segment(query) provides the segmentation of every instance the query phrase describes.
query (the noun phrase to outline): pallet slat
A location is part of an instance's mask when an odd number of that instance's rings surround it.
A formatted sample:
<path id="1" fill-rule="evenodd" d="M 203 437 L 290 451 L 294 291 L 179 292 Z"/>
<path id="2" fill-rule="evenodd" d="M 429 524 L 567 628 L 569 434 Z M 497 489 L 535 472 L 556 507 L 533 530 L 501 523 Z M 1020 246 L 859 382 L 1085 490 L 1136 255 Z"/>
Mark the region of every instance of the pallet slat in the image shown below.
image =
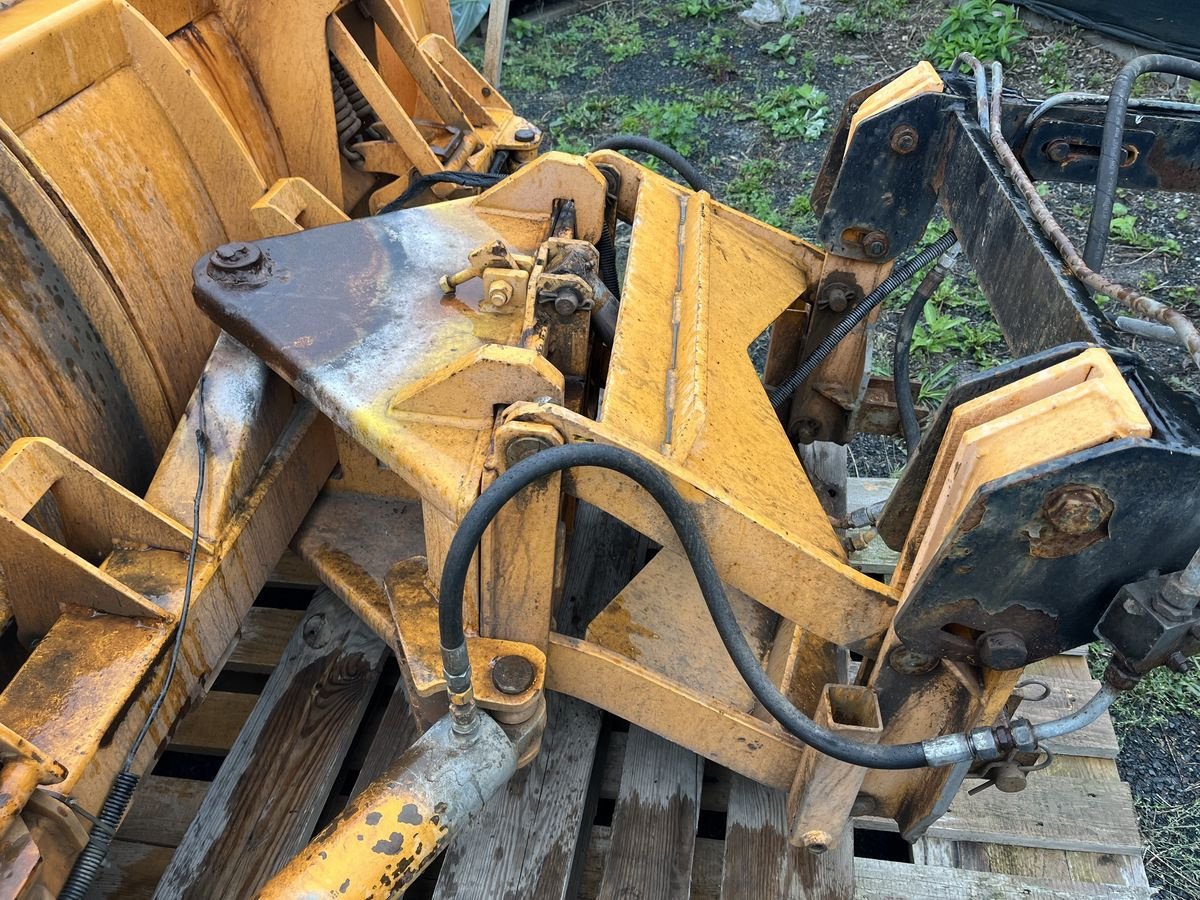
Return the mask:
<path id="1" fill-rule="evenodd" d="M 976 841 L 1066 850 L 1080 850 L 1099 853 L 1140 854 L 1142 846 L 1129 787 L 1127 783 L 1038 773 L 1030 779 L 1025 790 L 1016 794 L 1005 794 L 991 788 L 972 797 L 962 792 L 955 798 L 945 815 L 930 827 L 926 836 L 951 840 Z M 857 827 L 895 832 L 895 822 L 864 816 L 856 820 Z"/>
<path id="2" fill-rule="evenodd" d="M 296 610 L 252 607 L 243 620 L 239 638 L 225 666 L 226 670 L 266 674 L 270 673 L 279 662 L 293 633 L 306 613 Z"/>
<path id="3" fill-rule="evenodd" d="M 385 651 L 383 643 L 328 590 L 317 592 L 300 627 L 294 633 L 281 663 L 272 674 L 255 709 L 213 783 L 156 891 L 156 898 L 215 898 L 250 896 L 307 843 L 377 679 Z"/>
<path id="4" fill-rule="evenodd" d="M 1001 898 L 1021 898 L 1025 900 L 1080 900 L 1087 897 L 1096 900 L 1142 900 L 1151 896 L 1149 889 L 1121 885 L 1085 884 L 1047 881 L 937 866 L 915 866 L 911 864 L 869 859 L 855 859 L 856 888 L 853 896 L 858 900 L 997 900 Z"/>
<path id="5" fill-rule="evenodd" d="M 754 898 L 776 898 L 790 900 L 841 900 L 851 895 L 853 888 L 852 856 L 848 833 L 839 847 L 821 856 L 815 856 L 802 849 L 791 846 L 787 839 L 786 797 L 783 792 L 773 790 L 734 773 L 732 777 L 727 818 L 723 880 L 720 897 L 724 900 L 750 900 Z"/>
<path id="6" fill-rule="evenodd" d="M 134 795 L 131 806 L 116 835 L 117 841 L 126 841 L 173 848 L 178 846 L 200 807 L 211 783 L 191 779 L 152 775 L 142 779 Z"/>
<path id="7" fill-rule="evenodd" d="M 598 895 L 601 900 L 622 900 L 631 896 L 646 896 L 658 898 L 689 898 L 704 761 L 694 753 L 637 726 L 631 726 L 625 749 L 621 783 L 611 829 L 611 842 Z"/>

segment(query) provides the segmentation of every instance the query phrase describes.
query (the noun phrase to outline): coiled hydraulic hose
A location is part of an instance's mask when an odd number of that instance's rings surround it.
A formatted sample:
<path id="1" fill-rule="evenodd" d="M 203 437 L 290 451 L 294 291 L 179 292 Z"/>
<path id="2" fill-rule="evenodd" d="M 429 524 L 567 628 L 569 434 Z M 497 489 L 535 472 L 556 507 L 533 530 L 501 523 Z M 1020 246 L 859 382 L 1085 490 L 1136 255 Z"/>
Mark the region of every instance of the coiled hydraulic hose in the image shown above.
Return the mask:
<path id="1" fill-rule="evenodd" d="M 1134 84 L 1141 75 L 1154 72 L 1200 80 L 1200 62 L 1165 54 L 1150 54 L 1135 58 L 1123 67 L 1115 79 L 1106 110 L 1097 173 L 1095 194 L 1083 259 L 1088 268 L 1097 272 L 1101 270 L 1107 245 L 1121 160 L 1121 154 L 1127 110 Z"/>
<path id="2" fill-rule="evenodd" d="M 622 134 L 611 136 L 600 143 L 593 149 L 598 150 L 606 149 L 615 151 L 630 150 L 646 153 L 660 160 L 678 172 L 694 191 L 705 191 L 711 194 L 711 187 L 706 178 L 683 156 L 667 145 L 646 136 Z"/>
<path id="3" fill-rule="evenodd" d="M 652 465 L 624 448 L 580 442 L 546 449 L 513 466 L 484 491 L 462 521 L 448 549 L 442 573 L 439 596 L 439 627 L 448 682 L 462 684 L 461 679 L 470 677 L 466 660 L 462 602 L 466 575 L 482 535 L 501 508 L 524 487 L 552 473 L 581 466 L 605 468 L 627 476 L 648 492 L 668 518 L 691 564 L 713 622 L 735 666 L 755 696 L 786 730 L 828 756 L 859 766 L 882 769 L 911 769 L 928 765 L 922 742 L 880 746 L 851 741 L 825 730 L 795 707 L 768 678 L 738 625 L 710 553 L 692 511 L 665 475 Z"/>
<path id="4" fill-rule="evenodd" d="M 908 260 L 896 267 L 893 272 L 838 322 L 807 358 L 770 393 L 770 401 L 776 409 L 780 408 L 791 396 L 801 384 L 811 377 L 818 367 L 845 337 L 897 288 L 908 281 L 925 266 L 944 253 L 958 241 L 953 231 L 947 231 L 933 243 Z"/>

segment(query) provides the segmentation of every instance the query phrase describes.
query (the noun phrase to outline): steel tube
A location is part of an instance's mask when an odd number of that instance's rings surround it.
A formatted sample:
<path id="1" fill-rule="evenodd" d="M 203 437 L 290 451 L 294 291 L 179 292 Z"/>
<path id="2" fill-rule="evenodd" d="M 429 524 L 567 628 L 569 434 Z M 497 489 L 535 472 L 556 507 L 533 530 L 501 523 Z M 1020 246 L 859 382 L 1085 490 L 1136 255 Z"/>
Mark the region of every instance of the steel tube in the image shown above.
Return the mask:
<path id="1" fill-rule="evenodd" d="M 450 715 L 442 718 L 398 758 L 262 890 L 259 900 L 312 900 L 333 897 L 353 899 L 401 894 L 449 842 L 455 832 L 465 826 L 491 796 L 508 781 L 516 770 L 517 752 L 501 727 L 487 714 L 479 714 L 477 727 L 467 736 L 455 731 Z"/>

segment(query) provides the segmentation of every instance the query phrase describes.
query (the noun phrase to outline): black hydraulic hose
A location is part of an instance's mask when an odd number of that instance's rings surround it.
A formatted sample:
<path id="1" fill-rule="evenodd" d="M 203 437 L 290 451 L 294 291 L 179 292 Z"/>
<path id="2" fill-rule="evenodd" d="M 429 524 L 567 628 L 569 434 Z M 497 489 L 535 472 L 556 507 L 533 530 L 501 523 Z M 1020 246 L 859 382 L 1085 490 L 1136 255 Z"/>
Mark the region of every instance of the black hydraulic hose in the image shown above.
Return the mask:
<path id="1" fill-rule="evenodd" d="M 435 184 L 448 183 L 470 188 L 485 189 L 493 186 L 507 177 L 504 173 L 464 171 L 444 171 L 414 177 L 403 193 L 380 209 L 378 214 L 390 213 L 404 208 L 423 191 Z"/>
<path id="2" fill-rule="evenodd" d="M 1133 87 L 1138 77 L 1151 72 L 1180 76 L 1200 81 L 1200 63 L 1180 57 L 1164 54 L 1149 54 L 1132 59 L 1116 77 L 1110 95 L 1106 112 L 1098 166 L 1095 194 L 1083 259 L 1090 270 L 1098 272 L 1102 269 L 1112 218 L 1116 187 L 1120 168 L 1126 116 Z"/>
<path id="3" fill-rule="evenodd" d="M 660 160 L 678 172 L 693 190 L 712 193 L 709 182 L 689 161 L 672 148 L 661 142 L 645 136 L 624 134 L 609 137 L 597 145 L 594 149 L 599 150 L 607 149 L 616 151 L 631 150 L 648 154 Z"/>
<path id="4" fill-rule="evenodd" d="M 691 509 L 665 475 L 648 462 L 624 448 L 590 443 L 577 443 L 546 449 L 516 464 L 487 488 L 462 520 L 445 557 L 439 591 L 439 627 L 444 656 L 465 658 L 465 635 L 463 621 L 463 595 L 466 576 L 483 533 L 503 506 L 525 487 L 550 474 L 571 468 L 588 466 L 608 469 L 627 476 L 650 494 L 670 522 L 688 558 L 716 628 L 734 664 L 756 698 L 787 731 L 824 754 L 853 765 L 879 769 L 911 769 L 929 765 L 923 744 L 871 745 L 849 740 L 825 730 L 795 707 L 768 678 L 739 627 L 708 548 Z M 465 674 L 447 669 L 448 680 Z"/>
<path id="5" fill-rule="evenodd" d="M 898 413 L 908 459 L 914 456 L 921 437 L 921 432 L 910 387 L 910 352 L 915 329 L 921 318 L 925 305 L 941 283 L 954 262 L 955 249 L 951 248 L 925 276 L 911 298 L 903 313 L 898 326 L 893 355 L 893 380 Z"/>
<path id="6" fill-rule="evenodd" d="M 807 358 L 768 395 L 774 408 L 779 409 L 791 396 L 799 386 L 805 382 L 836 347 L 869 313 L 897 288 L 908 281 L 919 271 L 955 244 L 957 239 L 953 231 L 947 231 L 933 243 L 908 260 L 896 267 L 893 272 L 838 322 Z"/>

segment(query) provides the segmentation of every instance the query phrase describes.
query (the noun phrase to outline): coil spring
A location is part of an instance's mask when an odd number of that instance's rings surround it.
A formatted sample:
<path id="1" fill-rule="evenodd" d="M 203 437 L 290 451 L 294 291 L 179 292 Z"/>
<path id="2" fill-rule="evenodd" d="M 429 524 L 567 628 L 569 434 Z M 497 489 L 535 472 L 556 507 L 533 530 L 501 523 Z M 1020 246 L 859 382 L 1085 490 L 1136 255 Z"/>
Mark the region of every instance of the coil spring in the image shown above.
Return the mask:
<path id="1" fill-rule="evenodd" d="M 60 900 L 84 900 L 102 869 L 109 845 L 130 804 L 139 780 L 138 776 L 128 771 L 120 771 L 95 820 L 87 843 L 77 859 L 59 895 Z"/>
<path id="2" fill-rule="evenodd" d="M 360 153 L 352 149 L 352 144 L 367 140 L 379 140 L 380 136 L 373 126 L 376 119 L 373 109 L 342 65 L 330 53 L 331 84 L 334 103 L 336 129 L 338 134 L 339 153 L 355 167 L 361 167 L 364 160 Z"/>

